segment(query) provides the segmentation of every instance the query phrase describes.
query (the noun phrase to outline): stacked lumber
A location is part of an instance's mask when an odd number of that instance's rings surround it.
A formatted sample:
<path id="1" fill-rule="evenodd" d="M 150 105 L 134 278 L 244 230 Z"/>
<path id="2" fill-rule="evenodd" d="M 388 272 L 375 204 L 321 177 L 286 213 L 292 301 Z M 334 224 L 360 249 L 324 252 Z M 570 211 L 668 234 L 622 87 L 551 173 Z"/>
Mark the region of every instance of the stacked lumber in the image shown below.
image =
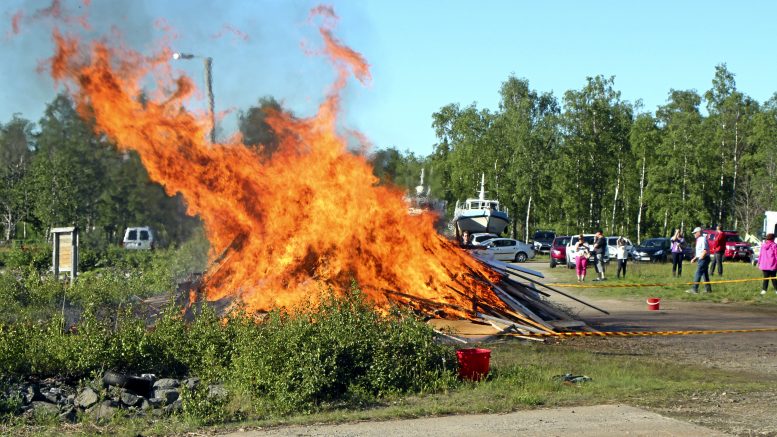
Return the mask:
<path id="1" fill-rule="evenodd" d="M 446 339 L 464 343 L 471 341 L 483 341 L 495 336 L 509 334 L 513 337 L 542 341 L 534 337 L 522 337 L 521 334 L 549 334 L 568 331 L 594 331 L 583 322 L 575 319 L 547 299 L 551 293 L 558 293 L 604 313 L 608 313 L 575 297 L 544 284 L 534 278 L 543 278 L 542 273 L 515 265 L 501 262 L 486 258 L 474 253 L 474 257 L 499 275 L 499 281 L 494 281 L 470 271 L 470 275 L 477 275 L 476 280 L 487 285 L 504 304 L 507 309 L 502 309 L 482 304 L 474 299 L 469 321 L 462 323 L 454 323 L 436 318 L 428 322 Z M 491 333 L 483 327 L 491 326 Z"/>

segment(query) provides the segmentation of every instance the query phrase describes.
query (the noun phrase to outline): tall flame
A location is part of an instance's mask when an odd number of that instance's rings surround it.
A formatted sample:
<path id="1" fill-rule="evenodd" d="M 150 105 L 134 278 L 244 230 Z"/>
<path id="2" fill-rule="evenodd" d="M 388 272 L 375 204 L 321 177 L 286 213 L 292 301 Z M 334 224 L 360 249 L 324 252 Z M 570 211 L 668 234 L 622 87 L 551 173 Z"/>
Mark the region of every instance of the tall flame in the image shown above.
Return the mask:
<path id="1" fill-rule="evenodd" d="M 339 75 L 316 114 L 309 118 L 296 118 L 282 112 L 269 114 L 269 122 L 280 140 L 278 149 L 269 158 L 240 143 L 237 138 L 222 144 L 210 144 L 205 140 L 209 127 L 208 117 L 184 109 L 182 101 L 194 93 L 194 83 L 185 75 L 158 83 L 157 89 L 173 90 L 162 96 L 139 100 L 144 79 L 171 59 L 169 49 L 150 57 L 98 41 L 87 46 L 75 38 L 54 31 L 57 50 L 51 61 L 52 76 L 69 87 L 81 115 L 94 119 L 98 132 L 107 135 L 122 149 L 136 149 L 151 178 L 161 183 L 168 194 L 182 193 L 186 200 L 189 214 L 201 216 L 214 257 L 227 247 L 230 253 L 206 274 L 206 296 L 212 300 L 238 296 L 250 309 L 263 310 L 302 303 L 325 287 L 342 290 L 354 279 L 368 297 L 384 308 L 393 302 L 433 302 L 455 314 L 464 316 L 473 299 L 503 309 L 504 305 L 480 279 L 494 275 L 434 231 L 434 215 L 409 216 L 400 189 L 380 186 L 365 158 L 348 152 L 346 138 L 336 130 L 340 108 L 339 94 L 351 73 L 362 82 L 370 79 L 369 67 L 361 55 L 340 43 L 331 32 L 336 17 L 330 7 L 318 7 L 310 13 L 326 18 L 319 30 L 324 42 L 324 51 Z"/>

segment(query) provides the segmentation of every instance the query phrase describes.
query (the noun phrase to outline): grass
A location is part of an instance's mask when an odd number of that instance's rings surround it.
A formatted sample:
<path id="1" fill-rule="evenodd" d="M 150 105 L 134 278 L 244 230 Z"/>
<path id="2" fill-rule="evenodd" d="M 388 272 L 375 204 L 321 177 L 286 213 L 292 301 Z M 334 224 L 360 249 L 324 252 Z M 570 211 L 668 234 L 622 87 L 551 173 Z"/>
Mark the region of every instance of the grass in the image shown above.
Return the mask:
<path id="1" fill-rule="evenodd" d="M 487 380 L 480 382 L 463 382 L 454 388 L 431 394 L 387 397 L 376 403 L 356 408 L 333 407 L 310 414 L 300 414 L 222 424 L 204 428 L 181 417 L 158 421 L 122 418 L 104 426 L 86 423 L 70 428 L 37 427 L 33 434 L 30 427 L 16 427 L 0 428 L 0 433 L 56 435 L 54 431 L 85 435 L 104 433 L 119 435 L 165 435 L 201 431 L 225 431 L 248 427 L 263 427 L 285 425 L 380 420 L 454 414 L 497 413 L 545 407 L 622 403 L 640 406 L 655 406 L 687 402 L 693 397 L 712 395 L 723 391 L 742 394 L 777 390 L 777 380 L 745 373 L 678 364 L 662 358 L 649 355 L 606 352 L 607 345 L 599 346 L 572 341 L 554 344 L 523 344 L 511 341 L 489 346 L 492 350 L 492 371 Z M 592 377 L 590 382 L 569 385 L 553 378 L 566 373 Z"/>
<path id="2" fill-rule="evenodd" d="M 765 296 L 760 296 L 761 280 L 735 283 L 712 284 L 712 293 L 701 293 L 694 295 L 684 292 L 689 289 L 697 266 L 686 261 L 683 266 L 682 276 L 678 278 L 672 277 L 672 263 L 663 263 L 629 262 L 627 266 L 627 276 L 618 280 L 615 276 L 617 264 L 611 261 L 606 268 L 606 281 L 602 283 L 592 281 L 596 276 L 594 269 L 589 265 L 588 274 L 585 285 L 593 288 L 578 289 L 582 295 L 614 297 L 637 297 L 641 298 L 652 297 L 671 298 L 677 300 L 722 302 L 737 302 L 757 304 L 777 304 L 777 296 L 771 288 Z M 759 278 L 763 275 L 757 267 L 745 262 L 724 262 L 724 277 L 716 275 L 710 277 L 711 281 Z M 561 266 L 554 269 L 553 274 L 556 278 L 553 282 L 576 284 L 575 270 Z M 627 284 L 667 284 L 660 286 L 606 288 L 609 286 Z M 703 291 L 705 286 L 701 285 L 698 290 Z"/>

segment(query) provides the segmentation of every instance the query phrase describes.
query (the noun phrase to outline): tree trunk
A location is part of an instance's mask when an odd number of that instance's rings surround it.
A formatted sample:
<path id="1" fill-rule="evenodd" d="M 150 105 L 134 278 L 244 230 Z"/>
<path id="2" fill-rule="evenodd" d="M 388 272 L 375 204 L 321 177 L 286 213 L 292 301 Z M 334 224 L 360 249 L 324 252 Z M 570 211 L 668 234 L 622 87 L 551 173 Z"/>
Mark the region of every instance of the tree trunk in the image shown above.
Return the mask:
<path id="1" fill-rule="evenodd" d="M 532 196 L 530 195 L 528 202 L 526 215 L 525 236 L 525 242 L 529 242 L 529 229 L 530 217 L 532 202 Z"/>
<path id="2" fill-rule="evenodd" d="M 619 158 L 618 162 L 616 180 L 616 184 L 614 194 L 612 217 L 610 225 L 610 229 L 613 235 L 617 232 L 615 228 L 616 224 L 615 217 L 618 198 L 619 193 L 621 173 L 622 163 L 621 159 Z"/>
<path id="3" fill-rule="evenodd" d="M 639 203 L 637 221 L 637 243 L 641 245 L 641 233 L 642 213 L 643 209 L 644 189 L 645 176 L 646 162 L 646 156 L 643 156 L 642 163 L 642 167 L 640 179 L 640 186 Z"/>
<path id="4" fill-rule="evenodd" d="M 737 113 L 737 120 L 735 123 L 735 141 L 733 151 L 733 169 L 732 192 L 732 196 L 735 201 L 737 194 L 737 185 L 738 163 L 739 136 L 738 135 L 738 125 L 739 113 Z M 735 213 L 734 218 L 734 229 L 737 229 L 738 221 L 738 217 Z"/>

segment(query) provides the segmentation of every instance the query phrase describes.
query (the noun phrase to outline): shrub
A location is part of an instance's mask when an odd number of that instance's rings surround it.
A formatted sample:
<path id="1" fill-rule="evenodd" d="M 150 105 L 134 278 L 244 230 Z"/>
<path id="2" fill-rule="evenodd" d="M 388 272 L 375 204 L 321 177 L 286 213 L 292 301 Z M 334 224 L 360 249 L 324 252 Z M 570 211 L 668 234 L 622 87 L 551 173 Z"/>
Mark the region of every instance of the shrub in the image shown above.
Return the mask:
<path id="1" fill-rule="evenodd" d="M 360 293 L 355 290 L 344 298 L 326 297 L 319 306 L 311 310 L 298 309 L 295 313 L 272 311 L 264 322 L 237 333 L 231 376 L 233 383 L 245 393 L 259 393 L 255 398 L 257 410 L 283 414 L 295 411 L 309 411 L 322 405 L 353 400 L 363 401 L 373 399 L 382 394 L 413 392 L 446 386 L 453 382 L 453 352 L 450 348 L 433 343 L 433 330 L 411 315 L 397 311 L 385 317 L 364 301 Z"/>

